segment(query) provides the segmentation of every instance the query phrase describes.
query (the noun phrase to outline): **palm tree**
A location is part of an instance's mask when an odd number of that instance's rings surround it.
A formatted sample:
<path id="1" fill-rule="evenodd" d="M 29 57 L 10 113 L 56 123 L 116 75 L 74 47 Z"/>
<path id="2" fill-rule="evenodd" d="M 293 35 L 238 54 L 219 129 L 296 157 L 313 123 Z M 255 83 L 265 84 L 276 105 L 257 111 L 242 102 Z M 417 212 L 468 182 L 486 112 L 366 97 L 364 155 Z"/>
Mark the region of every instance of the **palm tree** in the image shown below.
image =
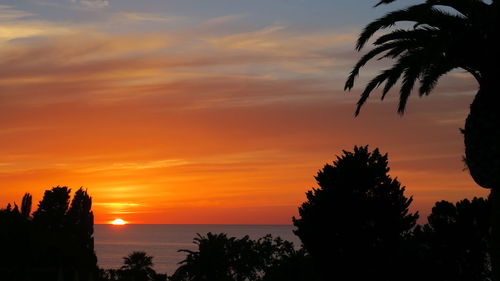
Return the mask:
<path id="1" fill-rule="evenodd" d="M 145 281 L 152 280 L 156 274 L 152 267 L 153 265 L 152 256 L 148 256 L 145 252 L 139 252 L 135 251 L 122 259 L 124 259 L 124 265 L 120 268 L 124 272 L 126 276 L 131 277 L 136 281 Z"/>
<path id="2" fill-rule="evenodd" d="M 500 111 L 497 107 L 500 100 L 500 95 L 495 91 L 499 49 L 499 10 L 500 0 L 427 0 L 423 3 L 414 5 L 407 8 L 391 12 L 368 24 L 358 38 L 356 48 L 359 52 L 373 36 L 378 31 L 392 27 L 401 22 L 415 22 L 411 28 L 403 29 L 394 28 L 377 38 L 374 42 L 375 47 L 363 56 L 354 67 L 345 85 L 345 90 L 351 90 L 360 70 L 367 62 L 376 57 L 394 59 L 395 63 L 372 79 L 361 94 L 356 111 L 357 116 L 373 90 L 383 84 L 382 99 L 397 82 L 401 80 L 398 113 L 403 114 L 409 97 L 417 81 L 419 82 L 419 96 L 429 95 L 441 77 L 455 68 L 465 69 L 478 81 L 479 89 L 473 101 L 463 130 L 465 147 L 465 161 L 472 177 L 478 185 L 490 189 L 490 200 L 492 207 L 492 216 L 490 249 L 494 278 L 500 281 Z M 392 3 L 397 0 L 381 0 L 377 5 Z"/>
<path id="3" fill-rule="evenodd" d="M 227 237 L 225 233 L 215 234 L 209 232 L 206 236 L 198 234 L 193 241 L 198 247 L 198 251 L 183 249 L 177 251 L 187 253 L 186 259 L 180 262 L 181 266 L 176 271 L 172 277 L 173 280 L 182 280 L 205 281 L 213 280 L 224 281 L 236 280 L 234 268 L 237 258 L 236 244 L 239 242 L 235 237 Z M 248 237 L 244 240 L 248 242 Z"/>

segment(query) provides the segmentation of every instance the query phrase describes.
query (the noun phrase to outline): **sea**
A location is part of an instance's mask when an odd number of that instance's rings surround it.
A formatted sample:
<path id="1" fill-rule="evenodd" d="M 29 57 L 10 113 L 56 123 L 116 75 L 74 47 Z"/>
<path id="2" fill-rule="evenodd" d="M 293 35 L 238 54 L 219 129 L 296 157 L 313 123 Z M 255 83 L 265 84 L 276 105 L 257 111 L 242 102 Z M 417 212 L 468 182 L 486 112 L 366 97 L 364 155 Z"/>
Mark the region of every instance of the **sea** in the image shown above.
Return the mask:
<path id="1" fill-rule="evenodd" d="M 205 236 L 208 232 L 217 233 L 225 233 L 230 237 L 234 237 L 241 238 L 247 235 L 252 239 L 257 239 L 268 234 L 293 242 L 296 246 L 300 245 L 300 240 L 293 233 L 294 226 L 288 225 L 196 225 L 140 224 L 131 224 L 119 226 L 99 224 L 94 226 L 94 237 L 95 249 L 98 260 L 98 264 L 101 268 L 108 269 L 115 269 L 120 268 L 123 264 L 123 258 L 134 251 L 143 251 L 153 257 L 154 268 L 156 272 L 161 273 L 173 274 L 178 267 L 180 262 L 185 259 L 186 253 L 177 251 L 183 249 L 196 250 L 197 246 L 193 243 L 193 239 L 197 237 L 197 233 Z"/>

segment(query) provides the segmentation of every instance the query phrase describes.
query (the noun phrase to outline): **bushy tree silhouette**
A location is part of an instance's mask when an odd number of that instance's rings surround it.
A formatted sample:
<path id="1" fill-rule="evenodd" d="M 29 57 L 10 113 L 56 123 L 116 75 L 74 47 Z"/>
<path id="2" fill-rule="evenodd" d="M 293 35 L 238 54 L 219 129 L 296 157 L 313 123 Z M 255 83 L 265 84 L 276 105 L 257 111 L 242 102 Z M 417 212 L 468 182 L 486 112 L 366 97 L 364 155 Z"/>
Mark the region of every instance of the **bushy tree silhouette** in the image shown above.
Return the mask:
<path id="1" fill-rule="evenodd" d="M 464 129 L 465 161 L 475 182 L 485 188 L 491 189 L 490 200 L 492 206 L 491 241 L 491 255 L 495 279 L 500 281 L 500 124 L 500 112 L 497 108 L 500 100 L 497 90 L 498 55 L 500 47 L 500 21 L 500 1 L 470 0 L 428 0 L 423 3 L 389 13 L 367 25 L 359 37 L 356 47 L 360 51 L 377 31 L 391 27 L 402 22 L 415 22 L 409 29 L 394 29 L 382 35 L 374 41 L 375 48 L 363 56 L 354 67 L 345 85 L 345 89 L 352 89 L 360 70 L 367 62 L 376 57 L 397 59 L 393 66 L 383 71 L 368 83 L 358 102 L 357 114 L 374 89 L 385 83 L 382 95 L 382 99 L 401 77 L 400 100 L 398 110 L 402 114 L 415 83 L 420 82 L 419 96 L 428 95 L 436 85 L 440 77 L 456 68 L 464 69 L 474 77 L 479 85 L 479 89 L 471 105 Z M 382 0 L 377 5 L 395 2 L 397 0 Z"/>
<path id="2" fill-rule="evenodd" d="M 333 165 L 327 164 L 318 172 L 316 179 L 319 187 L 307 192 L 307 200 L 299 209 L 299 218 L 293 218 L 293 222 L 296 227 L 295 233 L 301 240 L 306 250 L 311 254 L 315 264 L 325 280 L 400 280 L 405 277 L 394 271 L 401 262 L 399 250 L 406 236 L 415 225 L 418 214 L 410 214 L 408 208 L 413 199 L 404 195 L 405 187 L 402 187 L 398 180 L 389 177 L 388 156 L 380 154 L 379 150 L 369 151 L 368 146 L 362 147 L 355 146 L 353 152 L 346 151 L 334 161 Z"/>
<path id="3" fill-rule="evenodd" d="M 24 217 L 28 219 L 29 217 L 30 219 L 32 204 L 32 198 L 31 194 L 27 193 L 23 196 L 21 207 L 21 212 Z"/>
<path id="4" fill-rule="evenodd" d="M 35 280 L 39 281 L 63 279 L 68 280 L 78 279 L 83 281 L 95 280 L 97 276 L 97 259 L 94 252 L 93 235 L 93 215 L 91 209 L 91 197 L 81 187 L 75 194 L 70 207 L 70 188 L 58 186 L 46 191 L 43 198 L 38 205 L 38 209 L 30 216 L 32 199 L 30 193 L 23 196 L 20 212 L 16 203 L 13 209 L 9 203 L 6 209 L 0 211 L 0 240 L 2 252 L 10 254 L 0 258 L 0 280 Z M 4 271 L 8 272 L 8 277 L 3 278 L 1 267 L 6 266 Z"/>
<path id="5" fill-rule="evenodd" d="M 38 209 L 33 213 L 33 221 L 40 226 L 42 226 L 46 229 L 52 231 L 58 231 L 63 227 L 64 223 L 65 216 L 69 206 L 71 189 L 67 187 L 58 187 L 53 188 L 50 190 L 45 191 L 42 201 L 40 201 L 38 205 Z"/>
<path id="6" fill-rule="evenodd" d="M 273 262 L 267 269 L 265 274 L 262 279 L 262 281 L 312 281 L 319 280 L 316 273 L 315 273 L 311 258 L 303 248 L 292 252 L 282 258 L 277 262 Z"/>
<path id="7" fill-rule="evenodd" d="M 279 281 L 283 280 L 296 281 L 314 280 L 311 268 L 307 268 L 308 258 L 303 251 L 296 251 L 292 243 L 269 235 L 253 241 L 247 236 L 240 239 L 229 237 L 225 234 L 215 234 L 209 233 L 205 236 L 199 235 L 194 239 L 194 243 L 198 246 L 198 250 L 194 251 L 188 250 L 179 250 L 188 254 L 171 278 L 172 281 L 209 281 L 213 280 L 226 281 Z"/>
<path id="8" fill-rule="evenodd" d="M 414 230 L 414 237 L 419 241 L 420 245 L 425 245 L 425 252 L 421 259 L 421 267 L 426 274 L 421 279 L 436 281 L 485 281 L 490 280 L 491 276 L 488 254 L 488 242 L 490 219 L 490 206 L 487 200 L 480 198 L 469 200 L 465 199 L 454 204 L 446 201 L 437 202 L 428 218 L 428 224 Z"/>
<path id="9" fill-rule="evenodd" d="M 19 280 L 26 276 L 32 260 L 33 250 L 31 241 L 32 227 L 30 216 L 25 210 L 29 209 L 31 204 L 27 198 L 31 198 L 30 194 L 26 194 L 23 201 L 21 213 L 17 207 L 17 204 L 14 203 L 14 209 L 9 203 L 5 209 L 0 209 L 0 280 Z"/>
<path id="10" fill-rule="evenodd" d="M 93 213 L 91 209 L 92 205 L 92 200 L 87 191 L 80 188 L 75 193 L 71 202 L 71 204 L 66 214 L 66 220 L 67 234 L 70 240 L 69 251 L 71 253 L 78 253 L 73 256 L 73 263 L 80 273 L 81 277 L 85 279 L 89 275 L 88 268 L 95 268 L 97 262 L 97 258 L 94 251 L 93 225 L 94 221 Z M 93 270 L 92 275 L 96 274 Z"/>

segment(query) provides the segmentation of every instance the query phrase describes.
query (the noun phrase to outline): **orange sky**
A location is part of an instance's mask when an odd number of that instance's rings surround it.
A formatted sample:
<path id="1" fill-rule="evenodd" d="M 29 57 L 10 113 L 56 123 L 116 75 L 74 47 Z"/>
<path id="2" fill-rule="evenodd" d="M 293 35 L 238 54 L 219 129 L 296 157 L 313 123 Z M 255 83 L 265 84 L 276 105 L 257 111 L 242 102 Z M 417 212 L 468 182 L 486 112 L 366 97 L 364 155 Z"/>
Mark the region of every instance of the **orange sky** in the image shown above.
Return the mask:
<path id="1" fill-rule="evenodd" d="M 35 202 L 40 200 L 44 190 L 57 185 L 87 188 L 93 198 L 97 224 L 119 217 L 133 223 L 212 223 L 289 224 L 307 190 L 315 185 L 313 175 L 342 150 L 367 144 L 389 153 L 391 175 L 397 176 L 414 198 L 413 208 L 425 216 L 434 202 L 442 199 L 454 201 L 473 196 L 483 196 L 487 193 L 472 182 L 462 162 L 463 140 L 459 132 L 477 85 L 472 78 L 458 71 L 448 76 L 430 97 L 411 99 L 406 116 L 396 115 L 395 93 L 382 103 L 372 98 L 357 119 L 353 115 L 360 87 L 349 93 L 342 92 L 344 80 L 358 55 L 352 50 L 359 26 L 325 27 L 306 32 L 292 22 L 263 22 L 260 26 L 241 22 L 251 14 L 226 14 L 191 22 L 180 16 L 170 17 L 119 10 L 103 11 L 96 3 L 96 7 L 79 7 L 87 16 L 77 22 L 43 17 L 22 7 L 0 6 L 0 82 L 0 206 L 19 200 L 25 192 L 33 193 Z M 359 86 L 384 64 L 374 63 L 363 72 Z M 156 27 L 143 30 L 144 21 Z"/>

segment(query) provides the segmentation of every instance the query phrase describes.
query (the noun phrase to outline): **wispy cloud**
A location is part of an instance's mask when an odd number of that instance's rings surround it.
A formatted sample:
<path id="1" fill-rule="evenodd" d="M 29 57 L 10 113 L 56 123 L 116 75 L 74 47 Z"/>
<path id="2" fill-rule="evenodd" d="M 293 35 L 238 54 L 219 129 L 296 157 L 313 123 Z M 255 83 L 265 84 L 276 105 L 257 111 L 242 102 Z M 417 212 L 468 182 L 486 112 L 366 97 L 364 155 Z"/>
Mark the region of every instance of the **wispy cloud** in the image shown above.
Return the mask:
<path id="1" fill-rule="evenodd" d="M 207 27 L 213 27 L 219 25 L 227 24 L 244 18 L 248 17 L 248 14 L 235 14 L 231 15 L 228 15 L 216 17 L 209 19 L 202 23 L 202 26 L 206 28 Z"/>
<path id="2" fill-rule="evenodd" d="M 114 82 L 138 85 L 178 80 L 194 77 L 263 78 L 275 78 L 275 74 L 284 75 L 302 75 L 306 73 L 317 74 L 325 67 L 332 67 L 331 59 L 314 52 L 310 47 L 315 41 L 322 42 L 325 36 L 322 34 L 299 37 L 281 35 L 277 36 L 272 35 L 286 27 L 272 27 L 252 32 L 205 39 L 200 39 L 199 45 L 192 45 L 192 38 L 186 38 L 182 35 L 167 35 L 158 33 L 148 34 L 105 34 L 89 30 L 75 31 L 71 34 L 60 36 L 46 35 L 46 38 L 31 42 L 19 42 L 8 45 L 2 50 L 3 56 L 2 69 L 10 69 L 0 76 L 5 84 L 8 80 L 12 83 L 47 83 L 53 81 L 107 80 L 110 86 Z M 58 31 L 50 28 L 41 28 L 40 34 Z M 286 44 L 294 46 L 293 51 L 281 51 Z M 330 41 L 332 45 L 344 39 L 335 38 Z M 35 36 L 36 32 L 27 32 L 27 36 Z M 318 43 L 319 48 L 325 48 L 325 43 Z M 211 46 L 203 43 L 207 41 L 212 42 Z M 17 36 L 20 32 L 11 32 Z"/>
<path id="3" fill-rule="evenodd" d="M 0 21 L 11 20 L 17 20 L 29 17 L 35 16 L 35 14 L 28 12 L 20 10 L 17 10 L 11 6 L 5 5 L 0 5 Z"/>
<path id="4" fill-rule="evenodd" d="M 154 13 L 148 13 L 128 12 L 120 12 L 113 15 L 119 20 L 122 19 L 129 22 L 160 22 L 158 23 L 174 22 L 179 21 L 184 19 L 183 17 L 175 16 L 171 16 L 166 14 Z"/>
<path id="5" fill-rule="evenodd" d="M 465 118 L 469 104 L 476 85 L 462 74 L 455 74 L 441 82 L 435 93 L 425 99 L 412 101 L 404 118 L 395 115 L 397 94 L 390 94 L 383 104 L 371 98 L 360 117 L 352 118 L 360 89 L 348 94 L 343 92 L 342 85 L 357 56 L 352 49 L 358 30 L 328 28 L 304 31 L 292 24 L 286 25 L 273 22 L 255 22 L 246 14 L 223 15 L 209 19 L 183 17 L 173 13 L 121 10 L 106 1 L 66 1 L 52 7 L 79 16 L 77 21 L 52 21 L 6 5 L 0 6 L 5 15 L 0 20 L 0 141 L 2 194 L 18 199 L 26 189 L 42 195 L 44 188 L 57 184 L 88 187 L 96 203 L 96 214 L 127 214 L 140 221 L 140 213 L 153 213 L 160 222 L 179 222 L 206 212 L 206 222 L 211 222 L 209 215 L 221 217 L 239 208 L 259 207 L 262 214 L 279 211 L 280 221 L 286 223 L 307 190 L 314 184 L 313 176 L 323 163 L 330 162 L 339 150 L 369 143 L 394 156 L 393 174 L 400 176 L 417 201 L 435 197 L 432 190 L 449 189 L 455 184 L 463 196 L 473 183 L 463 171 L 460 157 L 463 147 L 457 123 Z M 369 67 L 362 75 L 359 87 L 377 69 Z M 408 156 L 433 154 L 435 158 L 414 159 Z M 248 215 L 250 211 L 240 210 L 234 213 Z"/>
<path id="6" fill-rule="evenodd" d="M 109 1 L 105 0 L 68 0 L 72 3 L 78 4 L 84 6 L 84 7 L 95 8 L 101 8 L 108 7 L 109 5 Z"/>
<path id="7" fill-rule="evenodd" d="M 9 47 L 3 43 L 7 41 L 15 39 L 24 39 L 34 37 L 45 37 L 72 33 L 72 27 L 62 25 L 48 21 L 32 19 L 33 14 L 21 11 L 17 11 L 9 16 L 8 12 L 6 17 L 2 18 L 2 13 L 3 11 L 0 5 L 0 45 L 4 49 Z M 20 20 L 21 17 L 27 17 L 27 19 Z M 14 10 L 6 10 L 10 12 Z"/>
<path id="8" fill-rule="evenodd" d="M 108 163 L 105 165 L 80 169 L 79 172 L 84 173 L 102 172 L 109 171 L 116 171 L 127 172 L 130 170 L 138 170 L 153 169 L 173 167 L 177 166 L 186 165 L 190 163 L 190 162 L 186 160 L 176 159 L 168 159 L 166 160 L 160 160 L 150 161 L 139 163 L 140 162 L 112 163 Z"/>
<path id="9" fill-rule="evenodd" d="M 104 212 L 108 214 L 117 215 L 131 214 L 135 214 L 139 212 L 139 208 L 143 209 L 148 207 L 144 204 L 142 204 L 131 202 L 94 202 L 93 205 L 98 209 L 105 208 Z"/>
<path id="10" fill-rule="evenodd" d="M 117 207 L 136 207 L 141 206 L 141 204 L 135 203 L 127 203 L 117 202 L 95 202 L 92 204 L 99 206 Z"/>

